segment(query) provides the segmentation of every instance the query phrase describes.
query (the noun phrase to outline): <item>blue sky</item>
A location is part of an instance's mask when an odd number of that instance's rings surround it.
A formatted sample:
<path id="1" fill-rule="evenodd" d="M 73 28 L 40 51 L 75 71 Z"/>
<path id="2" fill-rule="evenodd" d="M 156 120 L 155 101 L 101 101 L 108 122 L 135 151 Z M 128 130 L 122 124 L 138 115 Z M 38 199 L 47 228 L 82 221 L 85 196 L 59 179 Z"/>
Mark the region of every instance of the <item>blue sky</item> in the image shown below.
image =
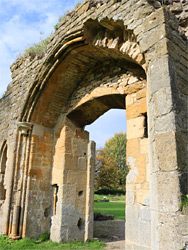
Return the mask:
<path id="1" fill-rule="evenodd" d="M 90 132 L 90 140 L 94 140 L 96 143 L 97 148 L 100 148 L 104 146 L 106 140 L 107 140 L 112 137 L 113 137 L 114 134 L 123 131 L 121 132 L 125 132 L 127 127 L 126 118 L 126 111 L 124 110 L 115 109 L 111 109 L 100 117 L 92 124 L 88 126 L 86 126 L 86 130 Z"/>
<path id="2" fill-rule="evenodd" d="M 63 15 L 68 10 L 73 9 L 78 2 L 77 0 L 5 0 L 0 0 L 0 99 L 6 90 L 7 86 L 11 80 L 10 66 L 23 51 L 34 43 L 36 43 L 50 35 L 54 31 L 54 27 L 57 23 L 59 17 Z M 88 126 L 87 128 L 90 132 L 90 138 L 97 141 L 97 147 L 102 147 L 105 141 L 114 135 L 115 132 L 125 131 L 126 127 L 125 110 L 113 110 L 108 112 L 97 120 L 92 126 Z"/>

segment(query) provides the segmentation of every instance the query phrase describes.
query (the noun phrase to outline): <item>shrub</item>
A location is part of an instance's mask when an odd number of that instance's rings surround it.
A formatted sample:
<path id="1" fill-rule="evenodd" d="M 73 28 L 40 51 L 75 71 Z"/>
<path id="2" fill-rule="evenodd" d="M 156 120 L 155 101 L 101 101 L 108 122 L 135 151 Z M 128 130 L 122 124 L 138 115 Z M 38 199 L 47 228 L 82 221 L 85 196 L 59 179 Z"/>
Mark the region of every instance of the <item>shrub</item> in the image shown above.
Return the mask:
<path id="1" fill-rule="evenodd" d="M 96 191 L 95 190 L 95 194 L 112 195 L 125 195 L 125 191 L 121 190 L 113 189 L 100 189 Z"/>

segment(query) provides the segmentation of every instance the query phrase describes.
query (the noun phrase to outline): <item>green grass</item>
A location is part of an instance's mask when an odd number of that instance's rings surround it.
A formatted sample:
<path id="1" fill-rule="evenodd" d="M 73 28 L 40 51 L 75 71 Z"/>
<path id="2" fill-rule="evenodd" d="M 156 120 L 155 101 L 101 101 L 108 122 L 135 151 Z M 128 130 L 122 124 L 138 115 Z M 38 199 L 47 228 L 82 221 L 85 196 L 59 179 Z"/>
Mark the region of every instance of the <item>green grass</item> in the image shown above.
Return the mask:
<path id="1" fill-rule="evenodd" d="M 35 249 L 40 250 L 60 250 L 67 249 L 65 250 L 74 249 L 103 249 L 107 245 L 103 242 L 99 242 L 98 240 L 82 243 L 84 242 L 78 242 L 68 243 L 62 244 L 64 243 L 56 243 L 49 240 L 46 240 L 46 236 L 43 237 L 43 235 L 37 240 L 33 239 L 29 239 L 27 238 L 15 241 L 13 241 L 7 237 L 1 235 L 0 238 L 0 249 L 3 250 L 31 250 Z"/>
<path id="2" fill-rule="evenodd" d="M 94 213 L 100 213 L 105 215 L 109 214 L 114 215 L 115 220 L 116 219 L 125 220 L 125 202 L 95 202 L 94 205 Z"/>
<path id="3" fill-rule="evenodd" d="M 105 199 L 112 201 L 125 201 L 125 195 L 117 196 L 119 195 L 114 196 L 116 195 L 101 195 L 95 194 L 94 196 L 94 200 L 104 200 L 104 197 L 108 197 Z"/>
<path id="4" fill-rule="evenodd" d="M 30 54 L 30 55 L 34 56 L 41 53 L 44 53 L 47 47 L 49 40 L 49 38 L 45 38 L 47 39 L 42 40 L 38 43 L 36 45 L 36 43 L 32 45 L 32 46 L 28 48 L 24 51 L 24 55 L 26 56 Z"/>

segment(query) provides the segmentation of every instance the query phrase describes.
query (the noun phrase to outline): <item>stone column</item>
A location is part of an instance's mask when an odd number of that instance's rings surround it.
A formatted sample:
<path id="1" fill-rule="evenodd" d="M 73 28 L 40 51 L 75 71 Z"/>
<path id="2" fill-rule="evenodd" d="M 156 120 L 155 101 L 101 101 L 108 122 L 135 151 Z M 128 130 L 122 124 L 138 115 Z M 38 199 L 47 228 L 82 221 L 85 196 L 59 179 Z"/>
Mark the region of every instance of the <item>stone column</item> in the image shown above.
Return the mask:
<path id="1" fill-rule="evenodd" d="M 10 223 L 9 228 L 10 237 L 14 239 L 20 238 L 21 237 L 22 227 L 25 198 L 26 186 L 27 178 L 28 166 L 29 152 L 31 132 L 32 128 L 32 124 L 30 123 L 21 122 L 19 123 L 18 124 L 18 139 L 17 150 L 16 161 L 14 177 L 13 196 L 13 206 L 12 210 L 13 210 L 10 216 Z"/>
<path id="2" fill-rule="evenodd" d="M 156 58 L 150 62 L 149 67 L 148 79 L 149 87 L 149 114 L 150 156 L 150 162 L 151 210 L 152 225 L 151 226 L 151 238 L 152 242 L 151 247 L 152 250 L 158 250 L 169 249 L 174 250 L 179 249 L 180 240 L 175 240 L 177 236 L 178 212 L 181 200 L 180 179 L 180 174 L 179 170 L 181 166 L 178 166 L 177 157 L 176 127 L 175 120 L 175 102 L 173 102 L 173 90 L 175 93 L 175 70 L 172 61 L 168 55 L 165 55 L 160 58 Z"/>
<path id="3" fill-rule="evenodd" d="M 187 48 L 184 41 L 179 34 L 177 20 L 166 11 L 165 8 L 160 8 L 146 18 L 142 24 L 135 31 L 141 50 L 145 55 L 146 63 L 148 102 L 148 117 L 149 137 L 150 193 L 151 221 L 151 245 L 150 249 L 155 250 L 161 250 L 168 249 L 173 250 L 182 249 L 185 245 L 187 231 L 182 233 L 178 225 L 182 225 L 182 216 L 180 212 L 181 196 L 181 188 L 182 165 L 187 163 L 182 164 L 178 162 L 178 157 L 186 158 L 186 153 L 185 144 L 178 133 L 179 128 L 184 124 L 185 117 L 187 117 L 187 101 L 184 102 L 184 96 L 179 91 L 187 78 L 187 69 L 184 64 L 184 56 L 186 57 Z M 184 107 L 186 114 L 182 120 L 181 116 Z M 182 150 L 184 155 L 178 154 L 177 150 Z M 184 48 L 182 52 L 180 48 Z"/>
<path id="4" fill-rule="evenodd" d="M 90 240 L 93 238 L 93 224 L 94 206 L 94 187 L 95 161 L 95 149 L 96 145 L 94 141 L 90 141 L 88 145 L 88 149 L 87 172 L 87 177 L 86 196 L 86 201 L 85 228 L 85 234 L 84 239 L 85 241 Z"/>

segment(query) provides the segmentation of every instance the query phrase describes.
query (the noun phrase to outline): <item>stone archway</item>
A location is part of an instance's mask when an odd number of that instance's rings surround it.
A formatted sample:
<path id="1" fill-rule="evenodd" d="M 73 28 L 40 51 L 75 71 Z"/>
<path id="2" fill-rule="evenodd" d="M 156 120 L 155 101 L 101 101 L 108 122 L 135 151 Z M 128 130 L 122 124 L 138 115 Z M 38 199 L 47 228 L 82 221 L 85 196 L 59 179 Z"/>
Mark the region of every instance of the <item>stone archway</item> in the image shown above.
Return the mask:
<path id="1" fill-rule="evenodd" d="M 73 94 L 70 103 L 70 111 L 67 112 L 67 118 L 65 117 L 56 124 L 56 137 L 53 161 L 52 180 L 52 186 L 58 186 L 59 190 L 57 208 L 65 207 L 62 211 L 55 209 L 57 212 L 53 217 L 52 221 L 51 236 L 52 240 L 59 241 L 68 241 L 74 239 L 85 240 L 92 237 L 92 232 L 93 224 L 92 220 L 93 214 L 93 197 L 92 199 L 93 191 L 92 182 L 87 185 L 87 180 L 88 173 L 86 169 L 88 162 L 93 161 L 88 156 L 94 155 L 94 146 L 90 144 L 88 134 L 83 130 L 84 126 L 92 122 L 109 109 L 112 108 L 125 108 L 125 95 L 127 99 L 128 122 L 133 121 L 136 126 L 132 128 L 132 125 L 128 125 L 128 137 L 130 132 L 130 139 L 129 143 L 134 146 L 137 151 L 142 150 L 142 146 L 139 137 L 145 142 L 141 157 L 145 159 L 147 153 L 147 139 L 144 139 L 146 128 L 146 97 L 145 80 L 140 81 L 140 79 L 129 74 L 122 74 L 122 78 L 116 79 L 117 88 L 121 81 L 125 84 L 120 87 L 120 91 L 123 87 L 127 92 L 120 93 L 118 88 L 116 90 L 115 81 L 112 87 L 105 84 L 90 91 L 90 94 L 85 93 L 84 97 L 72 107 L 72 103 L 78 98 Z M 143 203 L 142 198 L 149 199 L 148 181 L 145 177 L 146 167 L 148 168 L 143 161 L 141 165 L 139 161 L 139 152 L 135 152 L 134 156 L 138 157 L 133 164 L 130 159 L 129 166 L 132 167 L 131 175 L 140 175 L 140 173 L 134 173 L 137 168 L 136 164 L 140 167 L 141 175 L 141 182 L 147 181 L 143 189 L 138 189 L 140 202 Z M 133 183 L 130 176 L 130 189 L 134 186 L 140 185 L 138 180 Z M 131 108 L 134 109 L 134 105 L 138 106 L 137 114 L 133 112 L 133 116 L 131 118 Z M 148 200 L 143 206 L 142 210 L 148 210 Z M 82 231 L 78 226 L 80 220 L 86 225 L 82 227 Z M 127 210 L 130 209 L 128 213 L 131 215 L 132 207 L 129 208 L 129 202 L 127 199 Z M 146 233 L 149 229 L 151 224 L 146 222 Z M 84 203 L 91 209 L 87 209 L 82 203 L 79 209 L 79 202 Z M 132 192 L 127 185 L 127 194 Z M 118 76 L 113 76 L 111 80 L 114 80 Z M 65 199 L 60 203 L 62 195 Z M 69 195 L 74 202 L 69 201 Z M 127 229 L 128 223 L 133 223 L 127 219 Z M 81 191 L 83 195 L 80 198 L 79 194 Z M 72 220 L 73 215 L 75 215 L 75 221 Z M 78 184 L 81 179 L 85 181 Z M 94 178 L 91 172 L 91 180 Z M 130 152 L 130 157 L 134 158 Z M 89 165 L 92 169 L 95 167 Z M 133 120 L 138 117 L 135 122 Z M 126 196 L 129 200 L 129 195 Z M 64 227 L 63 223 L 67 224 Z M 84 218 L 87 217 L 88 221 Z M 133 146 L 127 146 L 131 148 Z M 60 220 L 62 223 L 58 223 Z M 132 216 L 134 217 L 134 212 Z"/>
<path id="2" fill-rule="evenodd" d="M 126 104 L 128 124 L 128 160 L 131 170 L 128 177 L 127 188 L 127 232 L 126 245 L 127 249 L 150 249 L 154 250 L 169 249 L 176 250 L 183 247 L 188 239 L 186 231 L 186 216 L 179 209 L 182 194 L 187 194 L 187 143 L 185 139 L 187 135 L 187 124 L 181 123 L 183 119 L 187 120 L 186 57 L 186 41 L 179 35 L 177 21 L 164 9 L 155 10 L 155 3 L 144 1 L 123 1 L 110 2 L 101 6 L 97 10 L 87 1 L 63 21 L 58 31 L 52 36 L 46 53 L 43 58 L 34 58 L 19 60 L 12 66 L 14 83 L 10 89 L 16 89 L 11 98 L 2 100 L 2 108 L 11 109 L 11 116 L 0 124 L 3 132 L 0 139 L 4 140 L 8 136 L 8 145 L 9 151 L 7 168 L 10 172 L 4 216 L 4 232 L 14 238 L 29 236 L 36 237 L 50 228 L 51 218 L 53 218 L 51 228 L 56 236 L 55 241 L 90 238 L 89 230 L 85 230 L 85 225 L 89 226 L 92 222 L 90 218 L 90 200 L 83 195 L 87 190 L 91 159 L 94 145 L 89 142 L 88 134 L 82 128 L 111 107 L 122 107 L 122 101 L 126 95 Z M 27 92 L 27 96 L 17 95 L 17 85 Z M 82 187 L 77 189 L 73 180 L 82 181 Z M 71 201 L 68 190 L 73 191 L 74 205 Z M 74 215 L 70 225 L 64 218 Z M 10 130 L 5 127 L 7 119 L 11 123 Z M 84 170 L 74 170 L 79 166 L 84 166 Z M 149 146 L 149 169 L 148 166 L 148 151 L 147 142 Z M 15 114 L 15 109 L 19 113 L 19 119 Z M 84 196 L 84 207 L 80 205 Z M 83 171 L 83 180 L 79 171 Z M 18 77 L 20 67 L 22 74 Z M 61 220 L 56 219 L 58 213 Z M 15 108 L 13 100 L 17 103 Z M 91 109 L 95 111 L 93 116 Z"/>
<path id="3" fill-rule="evenodd" d="M 28 170 L 28 180 L 26 192 L 21 194 L 22 200 L 27 193 L 29 197 L 24 210 L 15 212 L 24 219 L 21 225 L 17 220 L 17 227 L 23 229 L 10 232 L 14 237 L 16 231 L 22 232 L 22 236 L 37 236 L 48 229 L 52 218 L 51 239 L 55 241 L 86 240 L 92 237 L 92 197 L 93 189 L 92 185 L 93 175 L 87 171 L 94 168 L 93 164 L 94 146 L 89 140 L 88 134 L 83 130 L 84 126 L 91 123 L 110 108 L 124 108 L 127 101 L 128 122 L 136 123 L 132 120 L 137 117 L 135 130 L 136 136 L 131 135 L 129 139 L 143 138 L 145 134 L 146 114 L 146 76 L 143 68 L 139 64 L 144 64 L 144 58 L 132 32 L 125 29 L 122 23 L 106 19 L 100 22 L 90 20 L 86 22 L 83 37 L 75 38 L 61 47 L 54 57 L 60 57 L 52 68 L 50 78 L 41 78 L 40 89 L 36 85 L 27 102 L 22 117 L 22 121 L 28 121 L 33 124 L 30 149 L 30 166 Z M 131 105 L 138 107 L 136 113 L 131 111 Z M 130 168 L 135 167 L 135 162 L 129 161 Z M 145 174 L 145 163 L 140 167 Z M 151 225 L 146 222 L 147 232 Z M 49 199 L 49 194 L 52 198 L 54 192 L 54 199 Z M 128 128 L 128 135 L 131 128 L 131 124 Z M 43 203 L 38 206 L 39 199 Z M 149 189 L 147 184 L 144 189 Z M 146 181 L 144 176 L 142 182 Z M 129 206 L 127 200 L 127 211 Z M 136 182 L 132 185 L 140 184 Z M 35 225 L 31 222 L 35 220 Z"/>

